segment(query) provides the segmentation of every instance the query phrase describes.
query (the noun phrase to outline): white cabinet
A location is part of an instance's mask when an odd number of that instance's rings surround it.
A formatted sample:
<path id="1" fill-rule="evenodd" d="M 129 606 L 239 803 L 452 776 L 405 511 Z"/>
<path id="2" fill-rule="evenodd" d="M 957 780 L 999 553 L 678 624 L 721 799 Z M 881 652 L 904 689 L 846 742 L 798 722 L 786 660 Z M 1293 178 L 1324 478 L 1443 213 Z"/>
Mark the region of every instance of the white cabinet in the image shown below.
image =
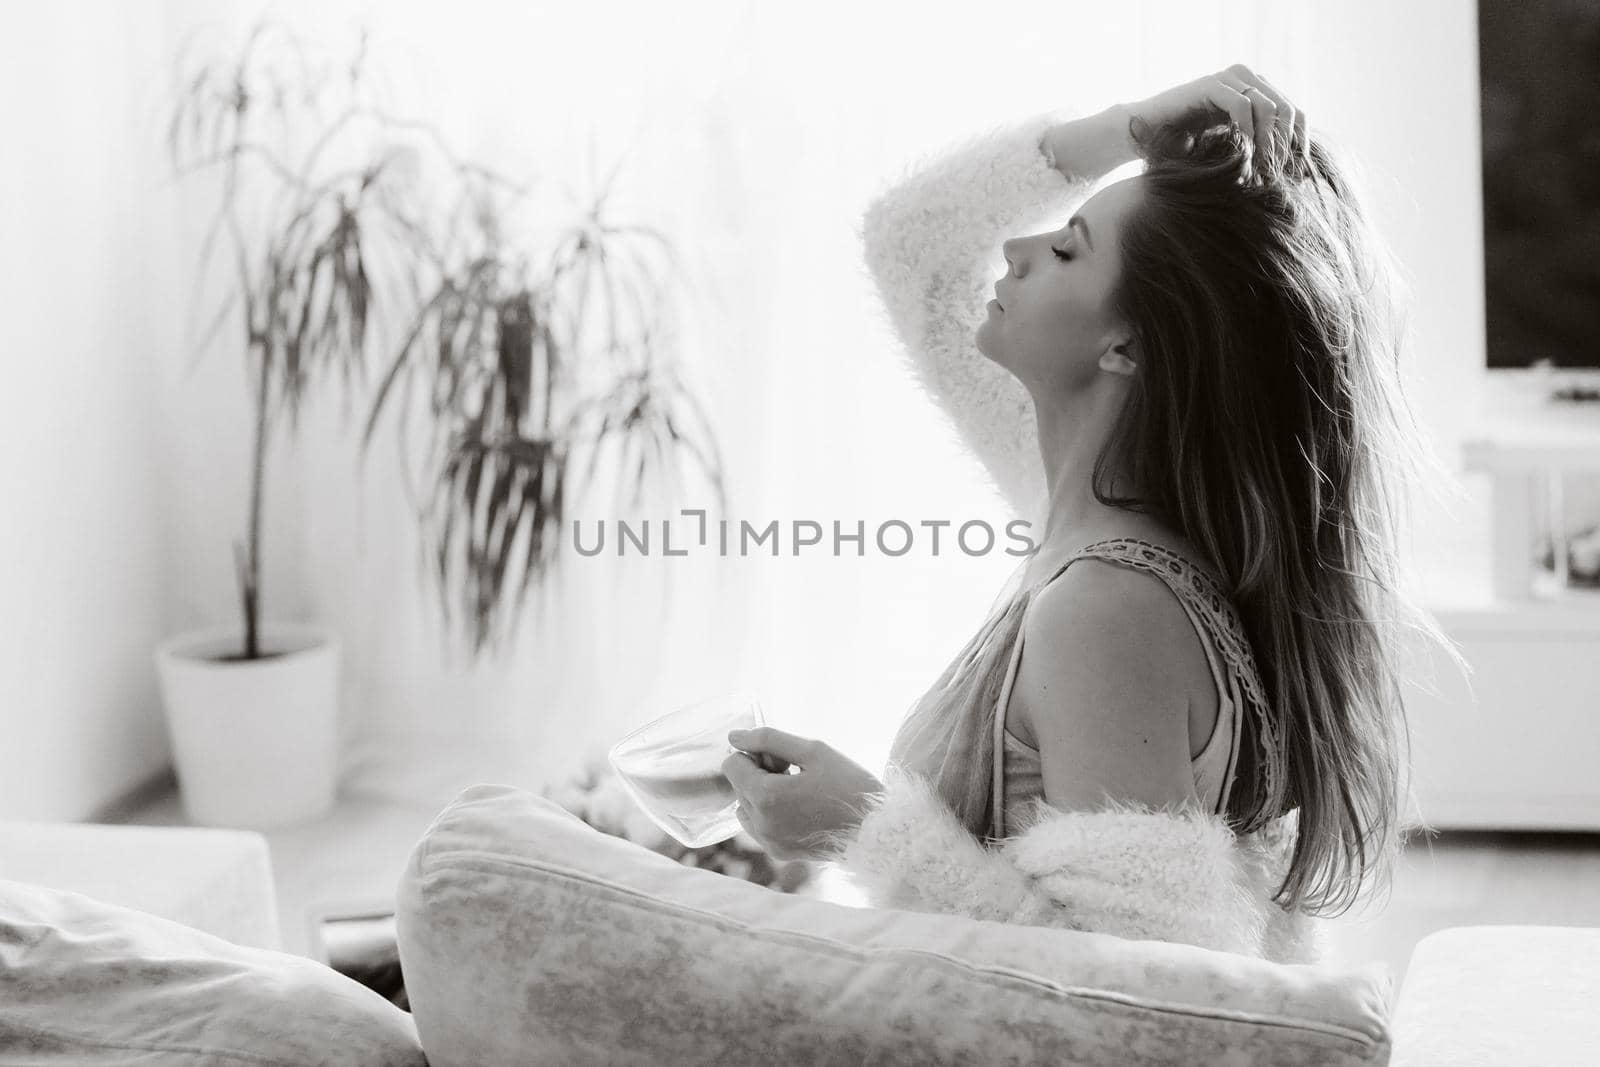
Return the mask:
<path id="1" fill-rule="evenodd" d="M 1448 657 L 1414 637 L 1407 654 L 1405 696 L 1412 737 L 1413 813 L 1439 829 L 1600 830 L 1600 593 L 1565 586 L 1566 543 L 1559 474 L 1600 471 L 1600 425 L 1595 412 L 1552 403 L 1545 383 L 1533 378 L 1480 423 L 1475 437 L 1464 442 L 1464 468 L 1491 475 L 1493 490 L 1489 595 L 1427 606 L 1472 668 L 1465 676 Z M 1559 570 L 1554 576 L 1538 571 L 1536 533 L 1543 527 L 1552 536 Z M 1555 509 L 1554 515 L 1537 515 L 1541 503 Z"/>
<path id="2" fill-rule="evenodd" d="M 1497 601 L 1541 600 L 1561 593 L 1566 581 L 1568 520 L 1563 507 L 1562 478 L 1569 474 L 1600 474 L 1600 416 L 1589 410 L 1569 410 L 1545 401 L 1486 418 L 1475 436 L 1463 442 L 1463 468 L 1488 474 L 1492 482 L 1491 583 Z M 1556 590 L 1542 589 L 1533 560 L 1542 553 L 1534 541 L 1541 526 L 1553 541 Z"/>
<path id="3" fill-rule="evenodd" d="M 1564 602 L 1505 603 L 1477 608 L 1433 609 L 1433 614 L 1473 669 L 1465 677 L 1449 658 L 1418 640 L 1409 651 L 1405 696 L 1412 737 L 1413 790 L 1422 819 L 1438 829 L 1515 829 L 1600 830 L 1600 598 L 1579 595 Z"/>

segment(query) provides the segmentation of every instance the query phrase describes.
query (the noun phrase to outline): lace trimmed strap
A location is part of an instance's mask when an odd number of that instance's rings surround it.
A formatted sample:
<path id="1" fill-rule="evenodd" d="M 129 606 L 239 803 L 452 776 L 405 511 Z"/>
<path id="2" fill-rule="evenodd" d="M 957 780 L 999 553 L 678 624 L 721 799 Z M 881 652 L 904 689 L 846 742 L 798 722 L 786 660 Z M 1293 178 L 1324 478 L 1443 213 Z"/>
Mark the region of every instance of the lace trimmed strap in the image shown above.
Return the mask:
<path id="1" fill-rule="evenodd" d="M 1083 548 L 1058 570 L 1085 556 L 1115 561 L 1155 574 L 1187 602 L 1195 607 L 1208 622 L 1210 630 L 1233 676 L 1240 682 L 1249 714 L 1253 717 L 1258 764 L 1265 796 L 1275 795 L 1282 773 L 1276 729 L 1245 630 L 1220 581 L 1201 565 L 1164 546 L 1130 537 L 1100 541 Z M 1254 813 L 1248 822 L 1238 828 L 1240 833 L 1255 832 L 1271 821 L 1273 814 L 1264 810 Z"/>

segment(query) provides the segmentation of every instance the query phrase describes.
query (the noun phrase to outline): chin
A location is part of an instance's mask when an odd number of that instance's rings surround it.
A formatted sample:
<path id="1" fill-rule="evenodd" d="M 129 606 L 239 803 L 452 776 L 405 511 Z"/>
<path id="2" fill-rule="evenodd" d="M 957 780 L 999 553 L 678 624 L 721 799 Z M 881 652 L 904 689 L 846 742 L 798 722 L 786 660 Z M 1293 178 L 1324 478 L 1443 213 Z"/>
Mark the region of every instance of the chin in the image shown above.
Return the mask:
<path id="1" fill-rule="evenodd" d="M 975 345 L 980 355 L 992 362 L 1004 366 L 1004 362 L 995 356 L 986 340 L 986 328 L 987 322 L 979 326 L 974 335 Z"/>

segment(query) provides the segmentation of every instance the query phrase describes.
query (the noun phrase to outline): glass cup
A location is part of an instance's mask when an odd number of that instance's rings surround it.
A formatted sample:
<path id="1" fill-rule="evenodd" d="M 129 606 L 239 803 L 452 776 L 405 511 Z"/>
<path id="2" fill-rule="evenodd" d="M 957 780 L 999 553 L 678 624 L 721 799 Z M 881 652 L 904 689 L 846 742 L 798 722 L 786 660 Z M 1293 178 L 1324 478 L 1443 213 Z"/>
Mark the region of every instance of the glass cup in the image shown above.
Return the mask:
<path id="1" fill-rule="evenodd" d="M 727 756 L 738 750 L 726 739 L 730 731 L 767 725 L 760 704 L 748 693 L 736 691 L 721 694 L 675 710 L 632 731 L 610 748 L 609 761 L 630 796 L 657 826 L 687 847 L 698 848 L 728 839 L 741 829 L 736 814 L 738 796 L 720 768 Z"/>

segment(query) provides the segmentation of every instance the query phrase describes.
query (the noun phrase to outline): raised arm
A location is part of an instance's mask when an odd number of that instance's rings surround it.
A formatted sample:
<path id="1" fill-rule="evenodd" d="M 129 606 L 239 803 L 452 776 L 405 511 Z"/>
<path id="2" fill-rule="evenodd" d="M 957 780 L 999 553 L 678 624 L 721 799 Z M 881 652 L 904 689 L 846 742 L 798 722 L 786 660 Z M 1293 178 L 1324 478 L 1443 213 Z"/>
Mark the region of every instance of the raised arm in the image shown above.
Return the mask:
<path id="1" fill-rule="evenodd" d="M 859 226 L 865 261 L 914 377 L 954 426 L 962 445 L 981 462 L 1015 516 L 1041 521 L 1046 493 L 1032 402 L 1016 378 L 978 353 L 973 340 L 994 284 L 1007 270 L 1000 246 L 1007 238 L 1056 216 L 1057 225 L 1108 171 L 1136 157 L 1127 136 L 1128 109 L 1119 104 L 1086 118 L 1057 110 L 984 131 L 916 164 L 868 204 Z"/>

